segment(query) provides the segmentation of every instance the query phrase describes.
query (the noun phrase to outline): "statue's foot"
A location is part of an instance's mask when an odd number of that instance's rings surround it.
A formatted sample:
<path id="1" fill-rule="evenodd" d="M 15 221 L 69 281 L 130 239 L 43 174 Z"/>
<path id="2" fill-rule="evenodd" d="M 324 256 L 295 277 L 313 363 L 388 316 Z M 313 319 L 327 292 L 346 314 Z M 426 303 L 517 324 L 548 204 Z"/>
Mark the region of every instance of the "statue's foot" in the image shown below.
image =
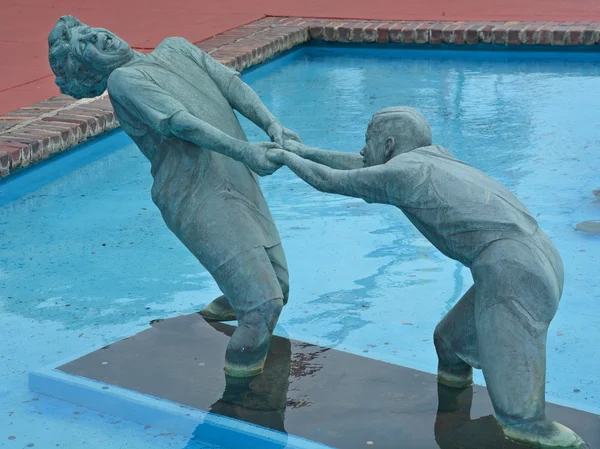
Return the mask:
<path id="1" fill-rule="evenodd" d="M 272 334 L 284 304 L 281 299 L 269 301 L 257 308 L 249 312 L 240 320 L 238 328 L 234 332 L 228 345 L 225 357 L 225 373 L 232 377 L 252 377 L 262 373 L 267 355 Z"/>
<path id="2" fill-rule="evenodd" d="M 547 418 L 537 421 L 507 425 L 500 423 L 504 432 L 505 436 L 514 441 L 526 444 L 536 448 L 551 449 L 589 449 L 589 446 L 574 432 L 569 428 Z"/>
<path id="3" fill-rule="evenodd" d="M 455 388 L 465 388 L 471 386 L 473 383 L 473 372 L 471 367 L 467 369 L 458 371 L 444 368 L 440 363 L 438 369 L 437 379 L 438 383 L 448 387 Z"/>
<path id="4" fill-rule="evenodd" d="M 214 300 L 202 309 L 199 313 L 206 319 L 210 321 L 233 321 L 237 319 L 236 314 L 229 301 L 224 294 Z"/>

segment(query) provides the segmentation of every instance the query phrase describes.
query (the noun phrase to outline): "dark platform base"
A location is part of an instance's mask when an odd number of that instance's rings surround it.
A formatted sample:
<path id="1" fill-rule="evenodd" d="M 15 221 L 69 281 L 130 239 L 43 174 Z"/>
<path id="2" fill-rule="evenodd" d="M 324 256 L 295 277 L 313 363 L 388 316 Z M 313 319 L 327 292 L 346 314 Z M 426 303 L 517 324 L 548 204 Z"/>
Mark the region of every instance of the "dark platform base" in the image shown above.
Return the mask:
<path id="1" fill-rule="evenodd" d="M 62 372 L 164 399 L 180 404 L 252 423 L 341 449 L 361 449 L 371 446 L 380 449 L 480 448 L 521 449 L 528 447 L 508 441 L 492 415 L 493 411 L 485 388 L 477 386 L 463 390 L 455 390 L 439 387 L 433 375 L 395 365 L 279 337 L 273 338 L 264 373 L 249 381 L 226 379 L 223 370 L 225 348 L 235 327 L 220 323 L 207 323 L 198 313 L 153 323 L 152 328 L 59 367 Z M 550 417 L 572 428 L 593 448 L 600 448 L 600 416 L 548 403 L 547 413 Z"/>

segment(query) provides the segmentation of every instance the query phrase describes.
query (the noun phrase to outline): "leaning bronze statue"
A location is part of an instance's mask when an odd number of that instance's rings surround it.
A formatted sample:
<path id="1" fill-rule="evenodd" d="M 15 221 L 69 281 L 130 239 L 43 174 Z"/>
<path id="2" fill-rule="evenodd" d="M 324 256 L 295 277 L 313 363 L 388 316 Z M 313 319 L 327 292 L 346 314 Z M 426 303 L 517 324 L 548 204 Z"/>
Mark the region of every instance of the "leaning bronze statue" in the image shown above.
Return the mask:
<path id="1" fill-rule="evenodd" d="M 284 164 L 305 181 L 320 191 L 364 199 L 367 203 L 382 203 L 398 207 L 421 233 L 442 253 L 470 268 L 475 283 L 436 327 L 434 341 L 439 361 L 438 382 L 456 388 L 465 388 L 472 384 L 472 368 L 482 369 L 497 418 L 507 438 L 544 448 L 587 448 L 580 437 L 566 427 L 547 418 L 545 412 L 546 346 L 548 327 L 557 310 L 563 287 L 563 265 L 558 251 L 523 204 L 505 187 L 480 171 L 460 161 L 444 148 L 433 145 L 429 123 L 421 113 L 409 107 L 394 107 L 381 110 L 374 115 L 366 132 L 366 144 L 360 154 L 319 150 L 291 140 L 284 143 L 284 149 L 269 149 L 266 154 L 273 163 Z"/>
<path id="2" fill-rule="evenodd" d="M 150 162 L 153 179 L 152 197 L 168 227 L 211 274 L 224 294 L 205 307 L 200 314 L 214 320 L 238 320 L 239 325 L 231 339 L 225 355 L 225 372 L 233 377 L 250 377 L 262 372 L 271 336 L 289 292 L 287 263 L 276 226 L 261 191 L 257 175 L 270 175 L 281 166 L 266 159 L 266 149 L 279 147 L 285 139 L 300 139 L 296 134 L 282 126 L 239 75 L 182 38 L 167 38 L 150 54 L 137 53 L 126 42 L 106 29 L 88 27 L 72 16 L 60 17 L 49 37 L 49 61 L 61 91 L 76 98 L 95 97 L 107 90 L 120 126 L 132 139 Z M 234 109 L 264 130 L 274 143 L 249 143 L 235 114 Z"/>

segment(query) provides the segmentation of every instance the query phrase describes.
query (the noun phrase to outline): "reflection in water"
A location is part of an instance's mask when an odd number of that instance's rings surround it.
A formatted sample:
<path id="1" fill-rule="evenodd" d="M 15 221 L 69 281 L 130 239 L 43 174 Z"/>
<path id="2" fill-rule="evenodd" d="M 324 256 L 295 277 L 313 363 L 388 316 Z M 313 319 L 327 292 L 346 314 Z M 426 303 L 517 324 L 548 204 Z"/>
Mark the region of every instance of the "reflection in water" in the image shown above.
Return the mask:
<path id="1" fill-rule="evenodd" d="M 210 407 L 210 413 L 221 415 L 269 428 L 286 434 L 284 424 L 292 361 L 291 341 L 286 338 L 273 338 L 270 346 L 263 373 L 255 377 L 243 379 L 230 377 L 224 374 L 226 386 L 221 398 Z M 236 328 L 222 323 L 214 322 L 208 322 L 214 329 L 230 337 Z M 203 437 L 202 424 L 193 433 L 191 445 L 194 440 L 202 441 Z M 265 449 L 271 449 L 284 448 L 288 443 L 281 442 L 266 444 Z"/>
<path id="2" fill-rule="evenodd" d="M 487 416 L 471 422 L 470 414 L 473 396 L 473 386 L 463 389 L 451 388 L 438 384 L 438 410 L 434 427 L 435 439 L 441 449 L 446 449 L 459 447 L 463 448 L 477 448 L 481 442 L 472 442 L 463 437 L 461 431 L 464 426 L 472 422 L 481 422 L 485 427 L 491 421 L 498 425 L 492 415 Z M 464 444 L 469 444 L 469 446 L 464 446 Z"/>
<path id="3" fill-rule="evenodd" d="M 436 442 L 441 449 L 479 449 L 483 448 L 506 449 L 519 449 L 529 447 L 511 441 L 505 438 L 501 428 L 494 416 L 490 414 L 474 420 L 471 419 L 471 407 L 473 399 L 473 386 L 463 389 L 451 388 L 438 384 L 438 407 L 434 430 Z"/>
<path id="4" fill-rule="evenodd" d="M 299 379 L 309 380 L 313 385 L 322 383 L 327 376 L 322 355 L 334 350 L 299 342 L 292 342 L 286 338 L 274 337 L 270 349 L 263 373 L 256 377 L 245 379 L 233 378 L 225 375 L 225 388 L 220 398 L 210 406 L 209 412 L 271 429 L 285 435 L 281 440 L 261 442 L 261 449 L 284 449 L 288 443 L 285 421 L 286 410 L 291 411 L 299 408 L 315 406 L 313 412 L 320 413 L 321 401 L 329 407 L 343 409 L 345 404 L 330 403 L 327 394 L 304 401 L 288 398 L 291 383 Z M 435 416 L 434 432 L 435 442 L 440 449 L 474 449 L 491 447 L 499 449 L 517 449 L 523 446 L 506 439 L 492 414 L 476 419 L 471 419 L 471 409 L 473 401 L 473 387 L 462 389 L 450 388 L 437 384 L 437 413 L 434 405 L 429 409 Z M 345 449 L 346 445 L 335 437 L 334 425 L 325 419 L 319 426 L 326 430 L 322 443 Z M 200 424 L 185 449 L 197 449 L 199 442 L 206 438 L 206 430 Z M 431 428 L 417 426 L 408 432 L 423 432 L 427 435 L 402 435 L 406 430 L 398 429 L 398 438 L 429 438 Z M 236 327 L 225 324 L 209 322 L 210 327 L 230 338 Z M 319 434 L 306 426 L 294 424 L 295 433 L 302 429 L 306 433 L 297 435 L 317 439 Z M 414 405 L 414 415 L 423 416 L 423 404 L 417 400 Z M 352 413 L 346 415 L 347 432 L 353 434 Z M 400 377 L 393 380 L 399 390 L 406 388 L 404 379 Z M 398 423 L 390 421 L 381 425 L 396 428 Z M 356 388 L 370 388 L 361 383 L 358 376 Z M 409 393 L 404 398 L 404 402 L 414 401 Z M 360 357 L 359 363 L 368 364 L 370 360 Z M 356 403 L 355 408 L 370 405 Z M 292 421 L 299 419 L 297 415 L 290 417 Z M 383 442 L 384 449 L 390 447 Z"/>

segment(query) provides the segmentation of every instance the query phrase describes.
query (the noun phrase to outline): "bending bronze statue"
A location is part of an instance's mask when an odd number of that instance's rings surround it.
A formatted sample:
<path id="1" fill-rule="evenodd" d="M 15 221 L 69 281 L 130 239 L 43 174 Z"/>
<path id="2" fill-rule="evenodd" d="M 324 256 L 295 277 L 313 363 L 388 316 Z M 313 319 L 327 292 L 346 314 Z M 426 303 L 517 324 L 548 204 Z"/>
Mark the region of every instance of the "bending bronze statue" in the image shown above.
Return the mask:
<path id="1" fill-rule="evenodd" d="M 366 144 L 359 154 L 328 151 L 308 147 L 294 141 L 284 142 L 284 149 L 269 149 L 266 154 L 273 163 L 285 164 L 302 179 L 320 191 L 364 199 L 368 203 L 390 204 L 400 208 L 416 228 L 444 255 L 460 262 L 471 269 L 474 284 L 437 326 L 433 335 L 439 361 L 438 381 L 450 387 L 465 388 L 472 384 L 472 368 L 482 369 L 498 421 L 507 438 L 545 448 L 585 448 L 585 443 L 573 431 L 547 418 L 545 414 L 546 344 L 548 327 L 557 310 L 563 287 L 563 265 L 559 253 L 528 210 L 507 188 L 478 170 L 460 161 L 442 147 L 433 145 L 429 123 L 421 113 L 409 107 L 395 107 L 379 111 L 373 116 L 366 133 Z"/>
<path id="2" fill-rule="evenodd" d="M 279 147 L 276 143 L 249 143 L 234 112 L 238 111 L 266 132 L 272 141 L 282 144 L 284 139 L 300 139 L 297 135 L 281 125 L 239 75 L 182 38 L 167 38 L 150 54 L 137 53 L 124 41 L 105 29 L 88 27 L 71 15 L 59 19 L 49 36 L 49 61 L 61 91 L 76 98 L 99 96 L 107 89 L 117 118 L 123 130 L 130 136 L 150 162 L 153 179 L 152 197 L 168 227 L 211 274 L 224 294 L 205 307 L 201 313 L 207 318 L 215 320 L 239 320 L 239 325 L 232 337 L 225 355 L 225 370 L 230 376 L 247 377 L 261 373 L 271 336 L 289 292 L 287 264 L 277 229 L 262 193 L 256 174 L 270 175 L 281 166 L 266 159 L 266 149 Z"/>

